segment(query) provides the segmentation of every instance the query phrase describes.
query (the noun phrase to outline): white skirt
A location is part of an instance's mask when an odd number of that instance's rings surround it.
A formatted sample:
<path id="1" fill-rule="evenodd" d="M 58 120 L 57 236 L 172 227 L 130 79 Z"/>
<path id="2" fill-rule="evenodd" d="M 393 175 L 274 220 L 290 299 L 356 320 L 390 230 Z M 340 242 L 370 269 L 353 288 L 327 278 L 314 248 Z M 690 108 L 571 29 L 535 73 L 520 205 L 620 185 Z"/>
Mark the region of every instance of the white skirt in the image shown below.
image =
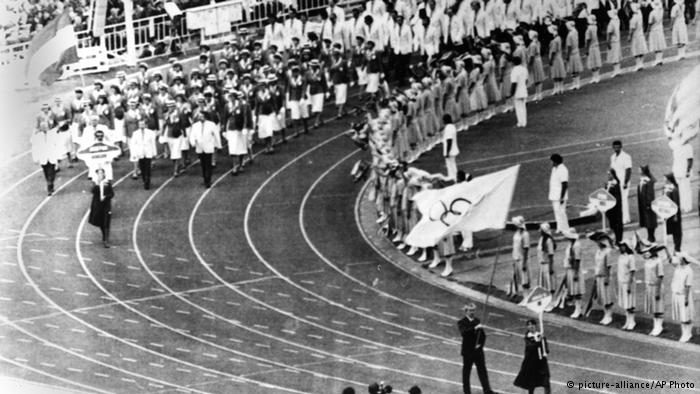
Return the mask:
<path id="1" fill-rule="evenodd" d="M 366 92 L 369 93 L 375 93 L 378 91 L 379 85 L 379 74 L 377 73 L 372 73 L 367 75 L 367 83 Z"/>
<path id="2" fill-rule="evenodd" d="M 273 136 L 275 126 L 277 122 L 275 113 L 268 115 L 259 115 L 259 124 L 257 125 L 258 129 L 258 138 L 263 139 L 268 138 Z"/>
<path id="3" fill-rule="evenodd" d="M 308 106 L 305 100 L 299 101 L 290 101 L 287 103 L 287 107 L 290 111 L 290 116 L 292 120 L 298 120 L 304 118 L 308 118 L 309 116 L 308 110 Z"/>
<path id="4" fill-rule="evenodd" d="M 278 131 L 285 128 L 286 126 L 286 110 L 282 107 L 277 114 L 277 119 L 278 127 L 279 127 Z"/>
<path id="5" fill-rule="evenodd" d="M 181 137 L 167 137 L 166 140 L 170 153 L 170 160 L 178 160 L 182 158 L 182 141 L 185 139 Z"/>
<path id="6" fill-rule="evenodd" d="M 314 113 L 318 113 L 322 112 L 324 104 L 324 93 L 319 93 L 311 96 L 311 112 Z"/>
<path id="7" fill-rule="evenodd" d="M 115 118 L 114 121 L 114 129 L 111 134 L 113 139 L 110 141 L 115 142 L 126 142 L 125 128 L 123 119 L 121 120 Z"/>
<path id="8" fill-rule="evenodd" d="M 334 85 L 335 103 L 337 105 L 343 105 L 346 103 L 347 99 L 347 84 L 343 83 L 344 84 Z"/>
<path id="9" fill-rule="evenodd" d="M 679 322 L 683 323 L 692 321 L 694 314 L 694 304 L 692 292 L 689 295 L 689 305 L 685 307 L 685 298 L 684 294 L 680 294 L 672 293 L 672 319 Z"/>
<path id="10" fill-rule="evenodd" d="M 365 70 L 359 67 L 355 67 L 358 79 L 357 81 L 358 85 L 362 86 L 363 85 L 367 85 L 368 81 L 367 74 Z"/>
<path id="11" fill-rule="evenodd" d="M 248 142 L 246 136 L 243 131 L 235 130 L 227 130 L 224 135 L 227 141 L 228 150 L 230 155 L 243 155 L 247 153 Z"/>

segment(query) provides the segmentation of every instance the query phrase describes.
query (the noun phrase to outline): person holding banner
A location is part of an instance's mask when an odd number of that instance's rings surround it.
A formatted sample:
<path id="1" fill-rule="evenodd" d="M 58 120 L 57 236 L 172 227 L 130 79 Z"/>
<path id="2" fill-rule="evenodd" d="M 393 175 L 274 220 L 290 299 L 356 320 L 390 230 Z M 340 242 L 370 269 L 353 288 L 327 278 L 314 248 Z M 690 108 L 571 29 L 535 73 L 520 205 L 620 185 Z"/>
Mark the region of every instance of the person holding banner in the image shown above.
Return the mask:
<path id="1" fill-rule="evenodd" d="M 483 349 L 485 342 L 486 336 L 478 318 L 475 316 L 476 306 L 473 302 L 464 306 L 465 317 L 458 321 L 458 328 L 462 337 L 461 354 L 463 358 L 463 367 L 462 371 L 463 387 L 464 394 L 471 394 L 470 377 L 472 365 L 476 365 L 477 372 L 484 394 L 495 394 L 490 387 Z"/>
<path id="2" fill-rule="evenodd" d="M 612 241 L 606 233 L 600 232 L 595 232 L 588 237 L 599 245 L 594 258 L 594 275 L 595 273 L 594 293 L 590 296 L 596 298 L 599 305 L 603 306 L 604 310 L 604 316 L 600 323 L 602 325 L 609 325 L 612 321 L 612 307 L 614 303 L 612 292 L 611 279 L 610 249 Z"/>
<path id="3" fill-rule="evenodd" d="M 647 240 L 650 242 L 655 242 L 655 230 L 657 226 L 657 218 L 656 213 L 651 209 L 652 202 L 655 198 L 655 192 L 654 185 L 656 180 L 651 173 L 648 165 L 640 166 L 640 180 L 637 189 L 637 197 L 639 216 L 639 223 L 640 227 L 645 228 L 647 233 Z"/>
<path id="4" fill-rule="evenodd" d="M 681 210 L 679 209 L 676 214 L 665 220 L 666 230 L 666 234 L 672 235 L 674 246 L 674 252 L 681 252 L 682 236 L 682 227 Z M 663 194 L 669 198 L 678 206 L 680 206 L 680 201 L 678 184 L 673 173 L 665 174 L 666 183 L 664 185 Z"/>
<path id="5" fill-rule="evenodd" d="M 584 292 L 584 278 L 581 269 L 581 246 L 579 240 L 579 235 L 575 228 L 571 227 L 563 235 L 569 242 L 566 247 L 564 255 L 564 267 L 566 271 L 566 281 L 565 283 L 568 297 L 573 300 L 575 306 L 575 310 L 569 317 L 576 319 L 582 315 L 582 299 Z"/>
<path id="6" fill-rule="evenodd" d="M 516 229 L 512 239 L 513 243 L 512 258 L 513 256 L 513 274 L 509 287 L 508 296 L 516 296 L 522 292 L 524 297 L 526 292 L 530 287 L 530 274 L 528 268 L 528 256 L 530 245 L 530 237 L 527 231 L 524 217 L 517 216 L 511 219 L 511 220 Z"/>
<path id="7" fill-rule="evenodd" d="M 624 330 L 633 330 L 636 324 L 634 318 L 636 303 L 636 290 L 635 277 L 636 267 L 634 255 L 634 240 L 626 239 L 618 244 L 620 253 L 618 257 L 617 264 L 618 302 L 621 308 L 625 310 L 626 318 L 625 323 L 622 328 Z"/>
<path id="8" fill-rule="evenodd" d="M 540 265 L 539 280 L 538 285 L 549 291 L 553 297 L 556 290 L 556 285 L 553 262 L 554 264 L 554 253 L 556 249 L 556 244 L 553 237 L 549 223 L 543 222 L 540 226 L 540 237 L 538 241 L 537 250 L 538 258 Z M 549 305 L 545 310 L 550 312 L 553 308 L 553 305 Z"/>
<path id="9" fill-rule="evenodd" d="M 92 200 L 88 220 L 90 224 L 100 228 L 102 235 L 103 246 L 110 249 L 109 236 L 111 220 L 111 201 L 114 196 L 112 185 L 110 180 L 106 179 L 104 168 L 98 168 L 95 173 L 94 184 L 91 190 L 92 196 Z"/>
<path id="10" fill-rule="evenodd" d="M 529 394 L 534 393 L 536 387 L 543 387 L 545 394 L 551 393 L 550 378 L 550 373 L 547 358 L 549 351 L 548 343 L 542 332 L 537 330 L 537 322 L 533 319 L 527 320 L 527 330 L 524 338 L 525 344 L 525 351 L 520 370 L 514 381 L 515 386 L 527 390 Z"/>
<path id="11" fill-rule="evenodd" d="M 688 342 L 692 336 L 692 320 L 694 316 L 694 306 L 692 289 L 693 281 L 693 272 L 689 263 L 700 264 L 700 262 L 684 252 L 679 252 L 670 261 L 675 267 L 671 283 L 672 299 L 672 319 L 680 322 L 682 333 L 679 342 Z"/>
<path id="12" fill-rule="evenodd" d="M 644 308 L 645 313 L 653 314 L 653 328 L 649 335 L 654 336 L 658 336 L 663 330 L 664 304 L 663 296 L 664 290 L 663 280 L 664 276 L 664 268 L 658 254 L 661 251 L 668 253 L 665 246 L 652 243 L 644 243 L 638 246 L 637 252 L 641 254 L 644 260 L 644 281 L 645 285 Z M 631 326 L 633 329 L 634 325 L 632 322 Z"/>

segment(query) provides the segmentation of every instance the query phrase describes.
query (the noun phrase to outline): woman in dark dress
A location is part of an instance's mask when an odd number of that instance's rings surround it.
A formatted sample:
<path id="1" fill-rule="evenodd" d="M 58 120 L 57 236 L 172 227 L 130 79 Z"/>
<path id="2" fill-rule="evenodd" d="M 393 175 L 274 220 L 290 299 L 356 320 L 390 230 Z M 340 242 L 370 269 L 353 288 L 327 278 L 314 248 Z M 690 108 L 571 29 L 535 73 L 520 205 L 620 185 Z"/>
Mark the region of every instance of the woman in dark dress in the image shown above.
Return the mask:
<path id="1" fill-rule="evenodd" d="M 682 234 L 682 226 L 680 209 L 678 209 L 677 213 L 666 220 L 666 234 L 672 235 L 673 239 L 674 247 L 675 252 L 681 252 Z M 663 191 L 664 195 L 671 199 L 679 208 L 680 206 L 678 185 L 673 173 L 665 174 L 666 182 Z"/>
<path id="2" fill-rule="evenodd" d="M 605 188 L 617 201 L 616 205 L 612 208 L 605 212 L 606 218 L 607 218 L 611 229 L 615 236 L 615 244 L 616 244 L 622 241 L 623 231 L 622 204 L 622 199 L 619 179 L 613 169 L 608 172 L 608 180 L 605 186 Z"/>
<path id="3" fill-rule="evenodd" d="M 655 197 L 654 184 L 655 186 L 655 179 L 651 173 L 648 165 L 640 166 L 640 181 L 637 190 L 637 194 L 639 217 L 639 223 L 640 227 L 645 228 L 647 232 L 647 240 L 652 243 L 655 242 L 655 230 L 657 226 L 657 217 L 651 208 L 651 204 Z"/>
<path id="4" fill-rule="evenodd" d="M 515 386 L 527 390 L 529 394 L 534 393 L 536 387 L 543 387 L 545 394 L 551 394 L 549 366 L 547 361 L 548 347 L 547 340 L 541 333 L 537 331 L 537 324 L 535 320 L 531 319 L 527 321 L 527 331 L 524 338 L 525 344 L 525 349 L 524 358 L 519 372 L 514 382 Z"/>
<path id="5" fill-rule="evenodd" d="M 110 181 L 105 179 L 105 174 L 103 169 L 99 168 L 94 179 L 95 183 L 91 189 L 92 197 L 91 205 L 88 222 L 92 225 L 99 227 L 102 233 L 103 246 L 109 249 L 109 233 L 111 218 L 111 200 L 114 196 L 114 192 Z"/>

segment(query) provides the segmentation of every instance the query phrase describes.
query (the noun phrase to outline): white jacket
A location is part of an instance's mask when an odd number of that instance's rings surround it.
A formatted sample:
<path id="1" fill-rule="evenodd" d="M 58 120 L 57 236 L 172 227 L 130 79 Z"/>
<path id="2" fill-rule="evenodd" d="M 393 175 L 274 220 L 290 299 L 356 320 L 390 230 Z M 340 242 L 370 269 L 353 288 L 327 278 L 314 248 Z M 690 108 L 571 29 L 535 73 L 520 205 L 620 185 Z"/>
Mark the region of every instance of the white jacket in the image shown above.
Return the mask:
<path id="1" fill-rule="evenodd" d="M 215 123 L 208 121 L 199 121 L 192 124 L 189 137 L 191 145 L 195 145 L 196 153 L 214 153 L 218 140 L 216 135 L 219 130 Z"/>
<path id="2" fill-rule="evenodd" d="M 60 142 L 60 137 L 58 136 L 57 129 L 53 128 L 45 132 L 37 132 L 32 135 L 30 141 L 32 148 L 32 160 L 41 165 L 50 163 L 53 164 L 57 164 L 64 152 Z"/>
<path id="3" fill-rule="evenodd" d="M 156 135 L 155 131 L 147 129 L 138 129 L 133 132 L 130 142 L 131 159 L 135 161 L 144 158 L 153 158 L 157 155 L 156 140 Z"/>
<path id="4" fill-rule="evenodd" d="M 395 24 L 392 30 L 391 41 L 391 45 L 395 54 L 404 55 L 412 53 L 412 42 L 413 40 L 411 28 L 406 22 L 401 25 Z"/>

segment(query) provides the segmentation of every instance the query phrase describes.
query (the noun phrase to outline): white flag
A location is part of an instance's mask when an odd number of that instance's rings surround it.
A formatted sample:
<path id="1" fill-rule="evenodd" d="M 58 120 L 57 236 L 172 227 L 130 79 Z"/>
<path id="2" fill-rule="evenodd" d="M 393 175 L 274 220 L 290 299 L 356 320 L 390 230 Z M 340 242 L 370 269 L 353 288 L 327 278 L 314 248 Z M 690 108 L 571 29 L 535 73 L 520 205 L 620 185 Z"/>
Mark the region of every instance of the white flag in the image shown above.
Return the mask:
<path id="1" fill-rule="evenodd" d="M 519 164 L 507 169 L 478 177 L 469 182 L 462 182 L 446 188 L 435 190 L 427 190 L 416 194 L 413 199 L 422 216 L 420 220 L 405 240 L 406 244 L 417 247 L 429 247 L 434 246 L 444 237 L 458 230 L 463 230 L 475 232 L 487 229 L 501 229 L 505 226 L 519 170 Z"/>

